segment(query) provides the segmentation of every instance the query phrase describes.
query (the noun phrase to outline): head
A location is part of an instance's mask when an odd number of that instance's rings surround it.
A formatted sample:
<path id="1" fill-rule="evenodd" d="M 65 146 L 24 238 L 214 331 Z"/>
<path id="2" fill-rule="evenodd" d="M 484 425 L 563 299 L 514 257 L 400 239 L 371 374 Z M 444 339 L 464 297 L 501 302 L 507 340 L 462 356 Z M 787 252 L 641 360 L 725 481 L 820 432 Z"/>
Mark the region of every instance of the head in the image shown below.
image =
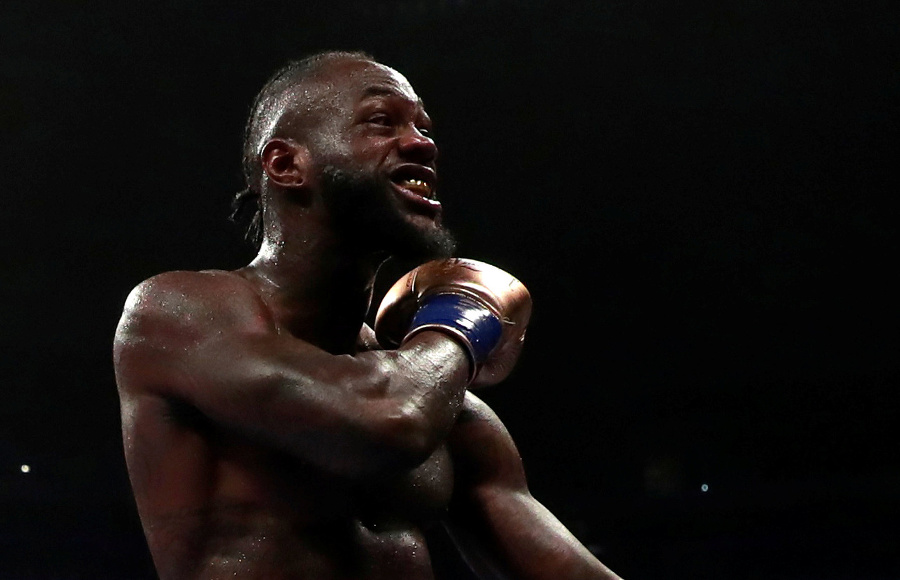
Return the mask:
<path id="1" fill-rule="evenodd" d="M 441 225 L 441 207 L 435 196 L 437 149 L 431 137 L 431 120 L 409 82 L 398 72 L 359 52 L 324 52 L 287 64 L 273 75 L 256 98 L 245 131 L 243 166 L 246 188 L 235 197 L 232 218 L 248 220 L 248 238 L 258 245 L 285 226 L 285 207 L 321 202 L 328 215 L 330 225 L 346 242 L 376 252 L 416 258 L 447 256 L 455 249 L 452 237 Z"/>

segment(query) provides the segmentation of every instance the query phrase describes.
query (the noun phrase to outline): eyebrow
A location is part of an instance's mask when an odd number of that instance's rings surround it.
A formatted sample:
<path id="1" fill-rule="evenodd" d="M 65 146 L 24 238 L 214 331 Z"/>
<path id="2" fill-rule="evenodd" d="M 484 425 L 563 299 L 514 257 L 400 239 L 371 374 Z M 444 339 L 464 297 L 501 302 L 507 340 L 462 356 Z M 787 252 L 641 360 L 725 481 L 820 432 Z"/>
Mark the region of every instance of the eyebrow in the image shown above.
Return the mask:
<path id="1" fill-rule="evenodd" d="M 400 92 L 393 88 L 385 85 L 370 85 L 364 90 L 363 97 L 378 96 L 402 96 Z"/>
<path id="2" fill-rule="evenodd" d="M 364 90 L 361 101 L 373 97 L 398 97 L 407 101 L 407 96 L 394 88 L 386 85 L 371 85 Z M 420 97 L 416 102 L 424 111 L 424 103 Z"/>

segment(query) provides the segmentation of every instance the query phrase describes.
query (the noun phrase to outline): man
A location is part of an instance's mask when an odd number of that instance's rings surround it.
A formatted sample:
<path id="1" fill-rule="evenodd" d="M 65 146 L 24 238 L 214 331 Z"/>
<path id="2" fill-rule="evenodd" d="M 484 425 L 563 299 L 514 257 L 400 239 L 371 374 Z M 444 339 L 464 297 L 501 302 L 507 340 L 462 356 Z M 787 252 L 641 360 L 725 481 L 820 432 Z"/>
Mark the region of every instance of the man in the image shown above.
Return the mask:
<path id="1" fill-rule="evenodd" d="M 441 225 L 441 206 L 435 196 L 437 151 L 423 105 L 404 76 L 360 53 L 322 53 L 285 67 L 266 84 L 256 101 L 247 127 L 244 160 L 247 189 L 237 200 L 259 204 L 253 222 L 260 246 L 257 258 L 238 271 L 171 272 L 146 280 L 129 295 L 116 335 L 114 352 L 129 473 L 151 553 L 161 578 L 370 579 L 436 579 L 428 537 L 443 528 L 479 577 L 524 579 L 615 578 L 528 491 L 517 449 L 496 415 L 467 389 L 504 380 L 518 357 L 531 308 L 527 291 L 514 278 L 485 264 L 459 260 L 430 261 L 405 277 L 387 294 L 373 330 L 364 324 L 377 269 L 390 254 L 422 261 L 451 255 L 454 241 Z"/>

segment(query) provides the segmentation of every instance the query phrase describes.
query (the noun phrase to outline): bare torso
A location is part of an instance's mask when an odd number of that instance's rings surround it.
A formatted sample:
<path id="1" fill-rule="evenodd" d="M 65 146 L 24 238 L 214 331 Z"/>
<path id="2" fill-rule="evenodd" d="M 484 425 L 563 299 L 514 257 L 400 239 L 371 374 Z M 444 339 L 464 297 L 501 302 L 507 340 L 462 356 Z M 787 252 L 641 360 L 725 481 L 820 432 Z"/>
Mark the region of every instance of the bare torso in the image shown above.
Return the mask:
<path id="1" fill-rule="evenodd" d="M 128 459 L 139 508 L 151 548 L 162 578 L 367 578 L 432 578 L 431 563 L 421 528 L 442 515 L 452 491 L 452 467 L 445 447 L 441 447 L 426 462 L 412 471 L 363 483 L 329 477 L 280 452 L 273 451 L 235 435 L 221 432 L 198 417 L 179 417 L 171 402 L 160 400 L 139 401 L 134 418 L 124 432 L 129 445 Z"/>
<path id="2" fill-rule="evenodd" d="M 474 572 L 479 577 L 554 580 L 561 578 L 603 580 L 619 578 L 594 557 L 528 490 L 523 465 L 513 440 L 495 413 L 466 389 L 468 355 L 456 341 L 438 332 L 419 332 L 397 350 L 379 350 L 371 330 L 352 315 L 341 318 L 337 309 L 305 309 L 304 304 L 328 304 L 329 296 L 285 301 L 259 281 L 227 272 L 167 272 L 143 282 L 129 296 L 115 336 L 114 354 L 126 458 L 141 521 L 161 580 L 203 579 L 434 580 L 442 573 L 457 578 Z M 331 304 L 347 304 L 346 295 L 337 295 Z"/>
<path id="3" fill-rule="evenodd" d="M 356 479 L 330 475 L 244 433 L 235 432 L 213 422 L 187 403 L 150 392 L 125 395 L 122 400 L 123 434 L 130 475 L 143 525 L 161 579 L 263 578 L 268 579 L 433 579 L 434 575 L 423 530 L 445 513 L 453 488 L 453 468 L 446 445 L 439 446 L 428 459 L 415 468 Z M 369 335 L 360 339 L 360 347 L 373 346 Z"/>

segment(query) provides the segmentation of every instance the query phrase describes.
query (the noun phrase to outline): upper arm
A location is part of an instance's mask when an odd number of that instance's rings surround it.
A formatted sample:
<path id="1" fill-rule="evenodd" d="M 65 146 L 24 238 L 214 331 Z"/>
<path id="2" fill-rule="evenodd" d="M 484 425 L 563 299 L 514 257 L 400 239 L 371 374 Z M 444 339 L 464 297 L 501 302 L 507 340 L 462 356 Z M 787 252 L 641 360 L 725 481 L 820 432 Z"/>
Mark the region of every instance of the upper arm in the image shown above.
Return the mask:
<path id="1" fill-rule="evenodd" d="M 415 402 L 419 390 L 413 374 L 402 372 L 403 353 L 385 350 L 360 356 L 336 356 L 278 330 L 265 304 L 244 280 L 228 273 L 173 272 L 149 279 L 131 293 L 116 333 L 114 352 L 117 380 L 123 402 L 145 395 L 183 400 L 215 422 L 243 432 L 333 471 L 374 469 L 391 462 L 415 461 L 431 443 Z"/>
<path id="2" fill-rule="evenodd" d="M 476 397 L 467 394 L 464 408 L 450 436 L 450 443 L 457 483 L 447 525 L 448 529 L 470 566 L 484 578 L 511 578 L 537 580 L 564 578 L 591 580 L 614 580 L 619 578 L 595 558 L 567 528 L 529 492 L 522 460 L 510 435 L 494 412 Z"/>

